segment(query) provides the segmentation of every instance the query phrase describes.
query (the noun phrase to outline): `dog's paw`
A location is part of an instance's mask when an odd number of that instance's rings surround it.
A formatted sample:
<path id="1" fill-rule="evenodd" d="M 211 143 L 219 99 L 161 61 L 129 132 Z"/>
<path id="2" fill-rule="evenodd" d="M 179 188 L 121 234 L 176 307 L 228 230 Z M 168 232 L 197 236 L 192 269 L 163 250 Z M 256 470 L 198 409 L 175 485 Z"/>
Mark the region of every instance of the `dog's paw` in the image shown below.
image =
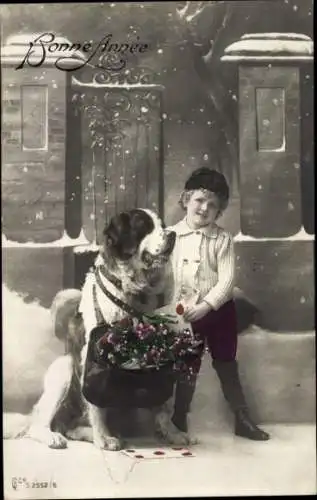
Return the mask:
<path id="1" fill-rule="evenodd" d="M 120 439 L 112 436 L 104 436 L 100 435 L 98 436 L 94 436 L 94 440 L 93 441 L 95 446 L 100 449 L 105 449 L 111 451 L 117 451 L 121 449 L 122 447 L 122 443 Z"/>
<path id="2" fill-rule="evenodd" d="M 156 416 L 155 423 L 155 431 L 157 436 L 162 439 L 169 444 L 177 445 L 178 446 L 182 446 L 191 444 L 190 440 L 190 436 L 186 433 L 182 432 L 176 427 L 168 416 L 167 414 L 161 413 Z"/>
<path id="3" fill-rule="evenodd" d="M 52 431 L 48 428 L 35 426 L 31 426 L 25 436 L 29 438 L 40 442 L 47 445 L 49 447 L 55 449 L 62 449 L 67 448 L 68 444 L 67 440 L 61 433 Z"/>
<path id="4" fill-rule="evenodd" d="M 120 439 L 115 437 L 107 437 L 106 442 L 106 448 L 110 451 L 117 451 L 121 449 L 122 447 L 122 443 Z"/>
<path id="5" fill-rule="evenodd" d="M 198 437 L 197 436 L 193 436 L 189 434 L 187 434 L 188 441 L 188 445 L 196 445 L 200 444 L 200 441 Z"/>

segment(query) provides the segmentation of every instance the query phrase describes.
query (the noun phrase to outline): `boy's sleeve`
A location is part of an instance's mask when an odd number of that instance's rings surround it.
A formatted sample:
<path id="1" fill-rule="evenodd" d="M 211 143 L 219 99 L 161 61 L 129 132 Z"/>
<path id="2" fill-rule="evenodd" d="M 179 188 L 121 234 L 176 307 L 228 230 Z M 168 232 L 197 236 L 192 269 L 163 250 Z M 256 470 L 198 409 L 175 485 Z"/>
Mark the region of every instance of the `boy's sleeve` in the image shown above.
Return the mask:
<path id="1" fill-rule="evenodd" d="M 235 260 L 233 238 L 229 233 L 223 233 L 222 237 L 222 241 L 218 250 L 217 255 L 218 282 L 203 299 L 205 301 L 215 310 L 219 309 L 222 305 L 232 298 L 232 294 L 234 286 L 235 276 Z"/>

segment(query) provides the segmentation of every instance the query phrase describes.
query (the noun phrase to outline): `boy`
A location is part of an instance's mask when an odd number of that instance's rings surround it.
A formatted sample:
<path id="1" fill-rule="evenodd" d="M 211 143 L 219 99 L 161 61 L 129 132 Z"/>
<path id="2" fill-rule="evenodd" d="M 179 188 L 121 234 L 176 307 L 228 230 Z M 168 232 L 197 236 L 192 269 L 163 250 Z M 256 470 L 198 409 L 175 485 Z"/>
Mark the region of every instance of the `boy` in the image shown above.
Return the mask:
<path id="1" fill-rule="evenodd" d="M 254 440 L 268 440 L 269 435 L 257 427 L 250 417 L 240 382 L 236 358 L 237 346 L 237 331 L 235 306 L 233 298 L 235 262 L 232 235 L 217 225 L 216 221 L 228 205 L 229 190 L 225 177 L 219 172 L 203 167 L 193 172 L 185 184 L 185 188 L 181 196 L 180 203 L 186 213 L 186 217 L 169 229 L 176 232 L 176 242 L 172 258 L 175 286 L 174 304 L 181 303 L 186 307 L 182 318 L 191 324 L 194 333 L 201 335 L 207 344 L 212 360 L 212 365 L 218 375 L 224 396 L 235 416 L 235 435 Z M 187 432 L 187 417 L 194 394 L 197 376 L 201 363 L 201 357 L 194 373 L 189 379 L 184 376 L 179 378 L 176 388 L 173 421 L 174 425 L 183 432 Z"/>

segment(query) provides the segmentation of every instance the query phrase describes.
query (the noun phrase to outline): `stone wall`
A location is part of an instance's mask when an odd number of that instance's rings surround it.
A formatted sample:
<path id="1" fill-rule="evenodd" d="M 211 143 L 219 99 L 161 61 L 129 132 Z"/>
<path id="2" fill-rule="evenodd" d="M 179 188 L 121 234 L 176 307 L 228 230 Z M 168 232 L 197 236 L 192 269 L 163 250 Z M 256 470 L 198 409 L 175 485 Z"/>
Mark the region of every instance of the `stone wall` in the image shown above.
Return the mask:
<path id="1" fill-rule="evenodd" d="M 53 68 L 37 68 L 18 70 L 8 67 L 2 67 L 3 107 L 3 128 L 4 140 L 2 144 L 2 201 L 3 231 L 8 239 L 20 242 L 30 241 L 43 242 L 53 241 L 60 238 L 64 231 L 65 205 L 65 157 L 66 97 L 65 74 Z M 24 144 L 24 136 L 29 132 L 33 136 L 43 135 L 44 143 L 37 149 L 36 137 L 33 137 L 34 144 L 27 150 Z M 44 102 L 39 102 L 36 97 L 39 90 L 44 91 L 43 98 Z M 27 100 L 23 100 L 23 92 L 24 88 L 31 89 Z"/>

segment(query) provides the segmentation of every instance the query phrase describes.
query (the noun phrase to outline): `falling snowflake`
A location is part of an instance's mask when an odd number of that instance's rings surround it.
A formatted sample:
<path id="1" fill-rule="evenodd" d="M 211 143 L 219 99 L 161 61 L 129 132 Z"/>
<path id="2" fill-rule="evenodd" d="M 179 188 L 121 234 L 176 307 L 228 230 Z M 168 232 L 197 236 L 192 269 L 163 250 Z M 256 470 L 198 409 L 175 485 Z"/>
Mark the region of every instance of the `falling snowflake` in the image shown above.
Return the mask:
<path id="1" fill-rule="evenodd" d="M 23 169 L 23 172 L 28 172 L 28 168 L 26 165 Z"/>
<path id="2" fill-rule="evenodd" d="M 266 127 L 270 125 L 270 120 L 266 119 L 262 120 L 263 127 L 264 126 Z"/>
<path id="3" fill-rule="evenodd" d="M 300 303 L 302 304 L 306 303 L 306 299 L 303 295 L 300 299 Z"/>
<path id="4" fill-rule="evenodd" d="M 158 54 L 162 54 L 163 53 L 163 49 L 158 49 L 157 52 Z"/>
<path id="5" fill-rule="evenodd" d="M 95 214 L 91 213 L 90 216 L 90 220 L 95 220 Z"/>
<path id="6" fill-rule="evenodd" d="M 273 102 L 274 105 L 278 105 L 279 104 L 279 100 L 276 98 L 274 98 L 272 102 Z"/>
<path id="7" fill-rule="evenodd" d="M 205 111 L 204 108 L 200 108 L 200 112 L 204 112 Z"/>
<path id="8" fill-rule="evenodd" d="M 154 146 L 154 150 L 157 151 L 159 150 L 159 147 L 158 146 Z"/>
<path id="9" fill-rule="evenodd" d="M 288 209 L 289 211 L 293 211 L 295 208 L 293 203 L 292 202 L 288 202 Z"/>
<path id="10" fill-rule="evenodd" d="M 207 125 L 211 126 L 212 124 L 212 122 L 211 121 L 207 121 Z"/>
<path id="11" fill-rule="evenodd" d="M 128 154 L 126 155 L 130 154 L 130 150 L 125 150 L 125 154 Z"/>
<path id="12" fill-rule="evenodd" d="M 35 218 L 37 220 L 43 220 L 44 218 L 44 216 L 43 211 L 40 211 L 36 213 Z"/>
<path id="13" fill-rule="evenodd" d="M 262 186 L 261 183 L 258 187 L 259 190 L 262 190 Z"/>
<path id="14" fill-rule="evenodd" d="M 298 6 L 296 5 L 294 5 L 293 8 L 294 11 L 297 11 L 298 10 Z"/>
<path id="15" fill-rule="evenodd" d="M 164 120 L 167 118 L 167 114 L 165 113 L 164 114 L 163 112 L 162 117 Z"/>
<path id="16" fill-rule="evenodd" d="M 233 101 L 234 100 L 237 101 L 237 97 L 234 93 L 232 96 Z"/>
<path id="17" fill-rule="evenodd" d="M 207 161 L 209 158 L 209 156 L 206 152 L 203 156 L 203 160 Z"/>
<path id="18" fill-rule="evenodd" d="M 120 184 L 119 187 L 120 190 L 125 190 L 125 184 Z"/>
<path id="19" fill-rule="evenodd" d="M 89 188 L 93 187 L 93 182 L 91 181 L 88 182 L 88 187 L 91 187 Z"/>
<path id="20" fill-rule="evenodd" d="M 149 110 L 146 106 L 142 106 L 141 108 L 141 112 L 143 113 L 147 113 Z"/>

